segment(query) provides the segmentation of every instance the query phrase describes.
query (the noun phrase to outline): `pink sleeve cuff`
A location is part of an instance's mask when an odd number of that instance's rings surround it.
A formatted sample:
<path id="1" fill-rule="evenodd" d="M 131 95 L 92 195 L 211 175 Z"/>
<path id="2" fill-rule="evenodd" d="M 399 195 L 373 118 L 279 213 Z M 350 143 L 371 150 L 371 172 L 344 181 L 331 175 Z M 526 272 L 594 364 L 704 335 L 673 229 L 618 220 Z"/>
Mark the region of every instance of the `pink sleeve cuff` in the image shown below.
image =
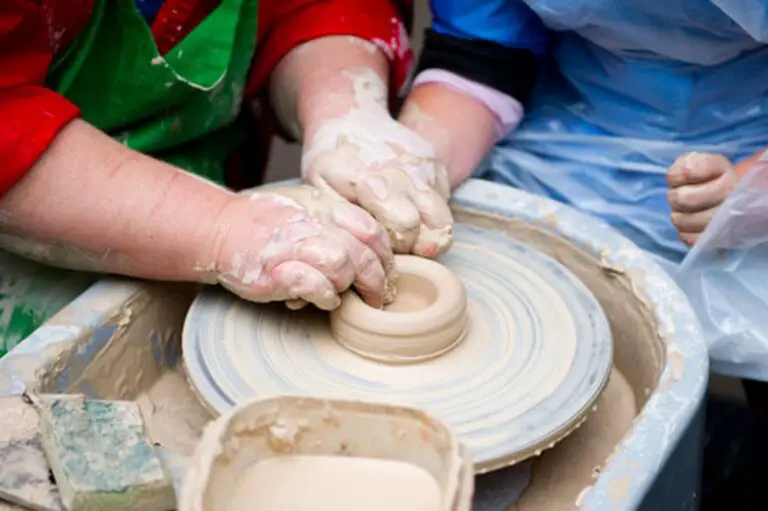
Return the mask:
<path id="1" fill-rule="evenodd" d="M 451 72 L 440 69 L 428 69 L 418 74 L 413 83 L 413 87 L 429 83 L 437 83 L 442 84 L 460 93 L 470 96 L 483 104 L 495 116 L 498 137 L 502 138 L 515 128 L 521 120 L 524 114 L 524 109 L 521 103 L 512 97 L 489 87 L 465 78 Z"/>

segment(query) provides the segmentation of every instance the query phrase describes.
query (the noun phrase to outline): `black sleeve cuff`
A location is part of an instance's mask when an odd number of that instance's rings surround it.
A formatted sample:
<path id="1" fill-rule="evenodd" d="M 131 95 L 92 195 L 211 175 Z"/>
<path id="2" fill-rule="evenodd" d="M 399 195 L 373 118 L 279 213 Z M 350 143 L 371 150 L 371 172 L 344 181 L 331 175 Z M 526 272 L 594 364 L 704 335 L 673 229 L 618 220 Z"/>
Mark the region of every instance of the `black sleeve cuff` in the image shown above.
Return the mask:
<path id="1" fill-rule="evenodd" d="M 538 59 L 531 51 L 524 49 L 510 48 L 488 41 L 463 39 L 438 33 L 431 29 L 426 29 L 424 45 L 417 67 L 417 73 L 429 69 L 440 69 L 454 73 L 468 79 L 495 89 L 508 95 L 523 103 L 527 101 L 533 90 L 538 76 L 539 68 Z"/>

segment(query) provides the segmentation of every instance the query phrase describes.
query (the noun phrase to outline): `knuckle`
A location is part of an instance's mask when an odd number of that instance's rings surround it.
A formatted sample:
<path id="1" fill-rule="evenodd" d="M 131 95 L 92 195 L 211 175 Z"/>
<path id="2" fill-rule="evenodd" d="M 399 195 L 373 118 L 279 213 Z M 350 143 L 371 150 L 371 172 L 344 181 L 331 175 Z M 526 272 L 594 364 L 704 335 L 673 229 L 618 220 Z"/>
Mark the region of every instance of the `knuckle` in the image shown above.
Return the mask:
<path id="1" fill-rule="evenodd" d="M 693 153 L 690 152 L 686 152 L 677 157 L 669 169 L 669 171 L 678 171 L 686 165 L 686 163 Z"/>
<path id="2" fill-rule="evenodd" d="M 349 255 L 349 248 L 347 244 L 338 243 L 333 246 L 325 247 L 322 253 L 320 264 L 324 267 L 337 273 L 339 272 L 348 265 L 350 260 Z"/>
<path id="3" fill-rule="evenodd" d="M 689 161 L 690 161 L 692 167 L 700 171 L 706 171 L 709 173 L 722 173 L 730 166 L 730 162 L 722 155 L 718 154 L 702 153 L 693 153 Z"/>
<path id="4" fill-rule="evenodd" d="M 360 230 L 359 237 L 361 242 L 368 246 L 372 246 L 380 243 L 384 240 L 389 240 L 386 231 L 383 226 L 371 217 L 363 226 L 364 227 Z"/>

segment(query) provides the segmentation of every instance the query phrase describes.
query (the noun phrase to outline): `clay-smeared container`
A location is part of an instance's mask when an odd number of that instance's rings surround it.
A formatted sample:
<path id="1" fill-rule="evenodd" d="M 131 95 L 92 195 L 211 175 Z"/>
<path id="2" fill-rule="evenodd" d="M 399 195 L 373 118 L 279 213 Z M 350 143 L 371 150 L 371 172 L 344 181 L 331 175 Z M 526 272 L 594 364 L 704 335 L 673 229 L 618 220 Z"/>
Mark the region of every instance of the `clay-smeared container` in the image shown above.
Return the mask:
<path id="1" fill-rule="evenodd" d="M 331 332 L 335 339 L 346 348 L 366 358 L 392 364 L 417 363 L 442 355 L 460 343 L 466 333 L 467 317 L 467 296 L 462 282 L 450 269 L 435 261 L 414 256 L 395 256 L 399 275 L 394 283 L 397 293 L 394 301 L 383 309 L 376 309 L 368 305 L 352 290 L 344 294 L 340 307 L 333 311 L 330 316 Z"/>
<path id="2" fill-rule="evenodd" d="M 250 401 L 223 415 L 207 427 L 197 448 L 183 483 L 178 510 L 183 511 L 229 511 L 242 474 L 258 463 L 273 458 L 291 456 L 343 456 L 385 462 L 403 462 L 425 471 L 436 481 L 440 491 L 440 505 L 434 511 L 470 511 L 474 483 L 472 463 L 464 447 L 445 424 L 415 408 L 344 400 L 331 400 L 289 396 Z M 254 509 L 258 508 L 259 502 L 254 502 Z"/>

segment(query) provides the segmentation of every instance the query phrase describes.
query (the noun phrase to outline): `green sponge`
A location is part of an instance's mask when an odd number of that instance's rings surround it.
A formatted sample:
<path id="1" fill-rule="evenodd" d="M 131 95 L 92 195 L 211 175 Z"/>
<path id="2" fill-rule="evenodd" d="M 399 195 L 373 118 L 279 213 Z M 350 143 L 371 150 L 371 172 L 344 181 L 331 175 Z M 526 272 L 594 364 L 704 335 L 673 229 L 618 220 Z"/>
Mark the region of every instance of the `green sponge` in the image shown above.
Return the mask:
<path id="1" fill-rule="evenodd" d="M 171 480 L 154 447 L 146 436 L 143 418 L 137 404 L 133 402 L 88 400 L 81 396 L 67 395 L 38 396 L 35 401 L 40 411 L 41 443 L 56 480 L 61 498 L 67 510 L 72 511 L 167 511 L 175 508 L 175 496 Z"/>

